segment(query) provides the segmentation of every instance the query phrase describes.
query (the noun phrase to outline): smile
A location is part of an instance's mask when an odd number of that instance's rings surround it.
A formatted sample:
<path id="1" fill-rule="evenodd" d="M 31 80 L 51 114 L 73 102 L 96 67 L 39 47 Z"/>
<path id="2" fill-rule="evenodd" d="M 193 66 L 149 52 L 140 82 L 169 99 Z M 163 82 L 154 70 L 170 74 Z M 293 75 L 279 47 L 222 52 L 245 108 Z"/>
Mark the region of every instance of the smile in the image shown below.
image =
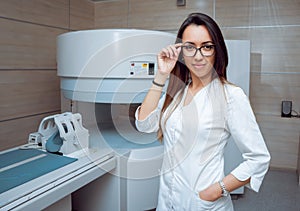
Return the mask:
<path id="1" fill-rule="evenodd" d="M 198 64 L 192 64 L 195 68 L 200 69 L 206 66 L 206 64 L 200 64 L 196 63 Z"/>

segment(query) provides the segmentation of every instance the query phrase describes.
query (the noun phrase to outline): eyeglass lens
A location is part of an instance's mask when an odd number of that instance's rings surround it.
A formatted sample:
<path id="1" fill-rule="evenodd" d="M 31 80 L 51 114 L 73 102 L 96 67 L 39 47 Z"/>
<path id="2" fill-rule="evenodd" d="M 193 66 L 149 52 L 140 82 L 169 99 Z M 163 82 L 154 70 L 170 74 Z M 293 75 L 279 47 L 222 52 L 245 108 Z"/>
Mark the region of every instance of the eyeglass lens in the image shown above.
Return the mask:
<path id="1" fill-rule="evenodd" d="M 183 54 L 186 56 L 191 57 L 195 56 L 198 50 L 199 50 L 202 56 L 207 56 L 205 57 L 212 56 L 214 53 L 214 45 L 206 45 L 199 47 L 201 48 L 196 48 L 195 46 L 191 45 L 184 45 L 182 46 Z"/>

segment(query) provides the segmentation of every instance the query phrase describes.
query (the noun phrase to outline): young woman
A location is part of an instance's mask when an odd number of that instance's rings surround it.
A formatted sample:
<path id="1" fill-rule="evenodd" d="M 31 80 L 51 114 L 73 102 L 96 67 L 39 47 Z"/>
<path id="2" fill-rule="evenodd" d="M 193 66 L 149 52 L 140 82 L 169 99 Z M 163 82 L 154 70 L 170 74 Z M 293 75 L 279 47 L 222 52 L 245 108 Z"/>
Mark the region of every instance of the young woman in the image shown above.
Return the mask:
<path id="1" fill-rule="evenodd" d="M 178 31 L 176 44 L 165 47 L 158 55 L 158 70 L 151 87 L 141 106 L 136 110 L 136 125 L 139 131 L 146 132 L 158 132 L 159 139 L 164 142 L 164 159 L 161 171 L 159 196 L 157 210 L 188 210 L 220 210 L 228 211 L 233 209 L 229 192 L 244 185 L 257 192 L 269 167 L 270 156 L 247 97 L 242 89 L 226 81 L 226 69 L 228 62 L 227 49 L 221 32 L 214 20 L 205 14 L 197 13 L 192 13 L 185 20 Z M 231 135 L 242 153 L 244 161 L 228 175 L 224 176 L 224 148 Z M 162 89 L 169 77 L 167 92 L 161 99 Z"/>

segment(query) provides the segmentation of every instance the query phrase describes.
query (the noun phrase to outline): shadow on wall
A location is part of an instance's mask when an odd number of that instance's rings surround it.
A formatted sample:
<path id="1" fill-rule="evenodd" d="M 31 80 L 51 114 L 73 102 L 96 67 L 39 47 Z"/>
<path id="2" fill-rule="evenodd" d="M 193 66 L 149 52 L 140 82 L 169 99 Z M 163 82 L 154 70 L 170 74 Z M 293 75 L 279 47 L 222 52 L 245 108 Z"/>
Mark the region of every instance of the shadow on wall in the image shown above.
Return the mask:
<path id="1" fill-rule="evenodd" d="M 262 62 L 263 58 L 261 53 L 251 53 L 250 68 L 251 69 L 250 74 L 250 97 L 251 105 L 256 115 L 275 115 L 280 114 L 280 110 L 278 110 L 278 105 L 274 105 L 274 100 L 271 99 L 277 97 L 281 94 L 275 90 L 274 85 L 275 84 L 272 84 L 264 83 L 264 77 L 266 77 L 266 75 L 262 73 Z M 276 84 L 276 81 L 272 82 Z"/>

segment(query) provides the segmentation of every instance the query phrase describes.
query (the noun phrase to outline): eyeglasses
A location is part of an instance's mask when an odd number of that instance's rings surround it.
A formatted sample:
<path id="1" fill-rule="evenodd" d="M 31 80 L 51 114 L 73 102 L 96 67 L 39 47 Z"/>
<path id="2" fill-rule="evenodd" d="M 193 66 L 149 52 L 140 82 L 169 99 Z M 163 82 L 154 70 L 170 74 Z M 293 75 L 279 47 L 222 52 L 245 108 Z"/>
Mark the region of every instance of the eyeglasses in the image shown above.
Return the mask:
<path id="1" fill-rule="evenodd" d="M 214 44 L 210 44 L 208 45 L 204 45 L 198 48 L 192 45 L 185 45 L 181 46 L 182 48 L 183 55 L 189 57 L 194 57 L 197 53 L 198 49 L 200 53 L 200 54 L 205 57 L 209 57 L 213 55 L 215 52 L 215 46 Z"/>

